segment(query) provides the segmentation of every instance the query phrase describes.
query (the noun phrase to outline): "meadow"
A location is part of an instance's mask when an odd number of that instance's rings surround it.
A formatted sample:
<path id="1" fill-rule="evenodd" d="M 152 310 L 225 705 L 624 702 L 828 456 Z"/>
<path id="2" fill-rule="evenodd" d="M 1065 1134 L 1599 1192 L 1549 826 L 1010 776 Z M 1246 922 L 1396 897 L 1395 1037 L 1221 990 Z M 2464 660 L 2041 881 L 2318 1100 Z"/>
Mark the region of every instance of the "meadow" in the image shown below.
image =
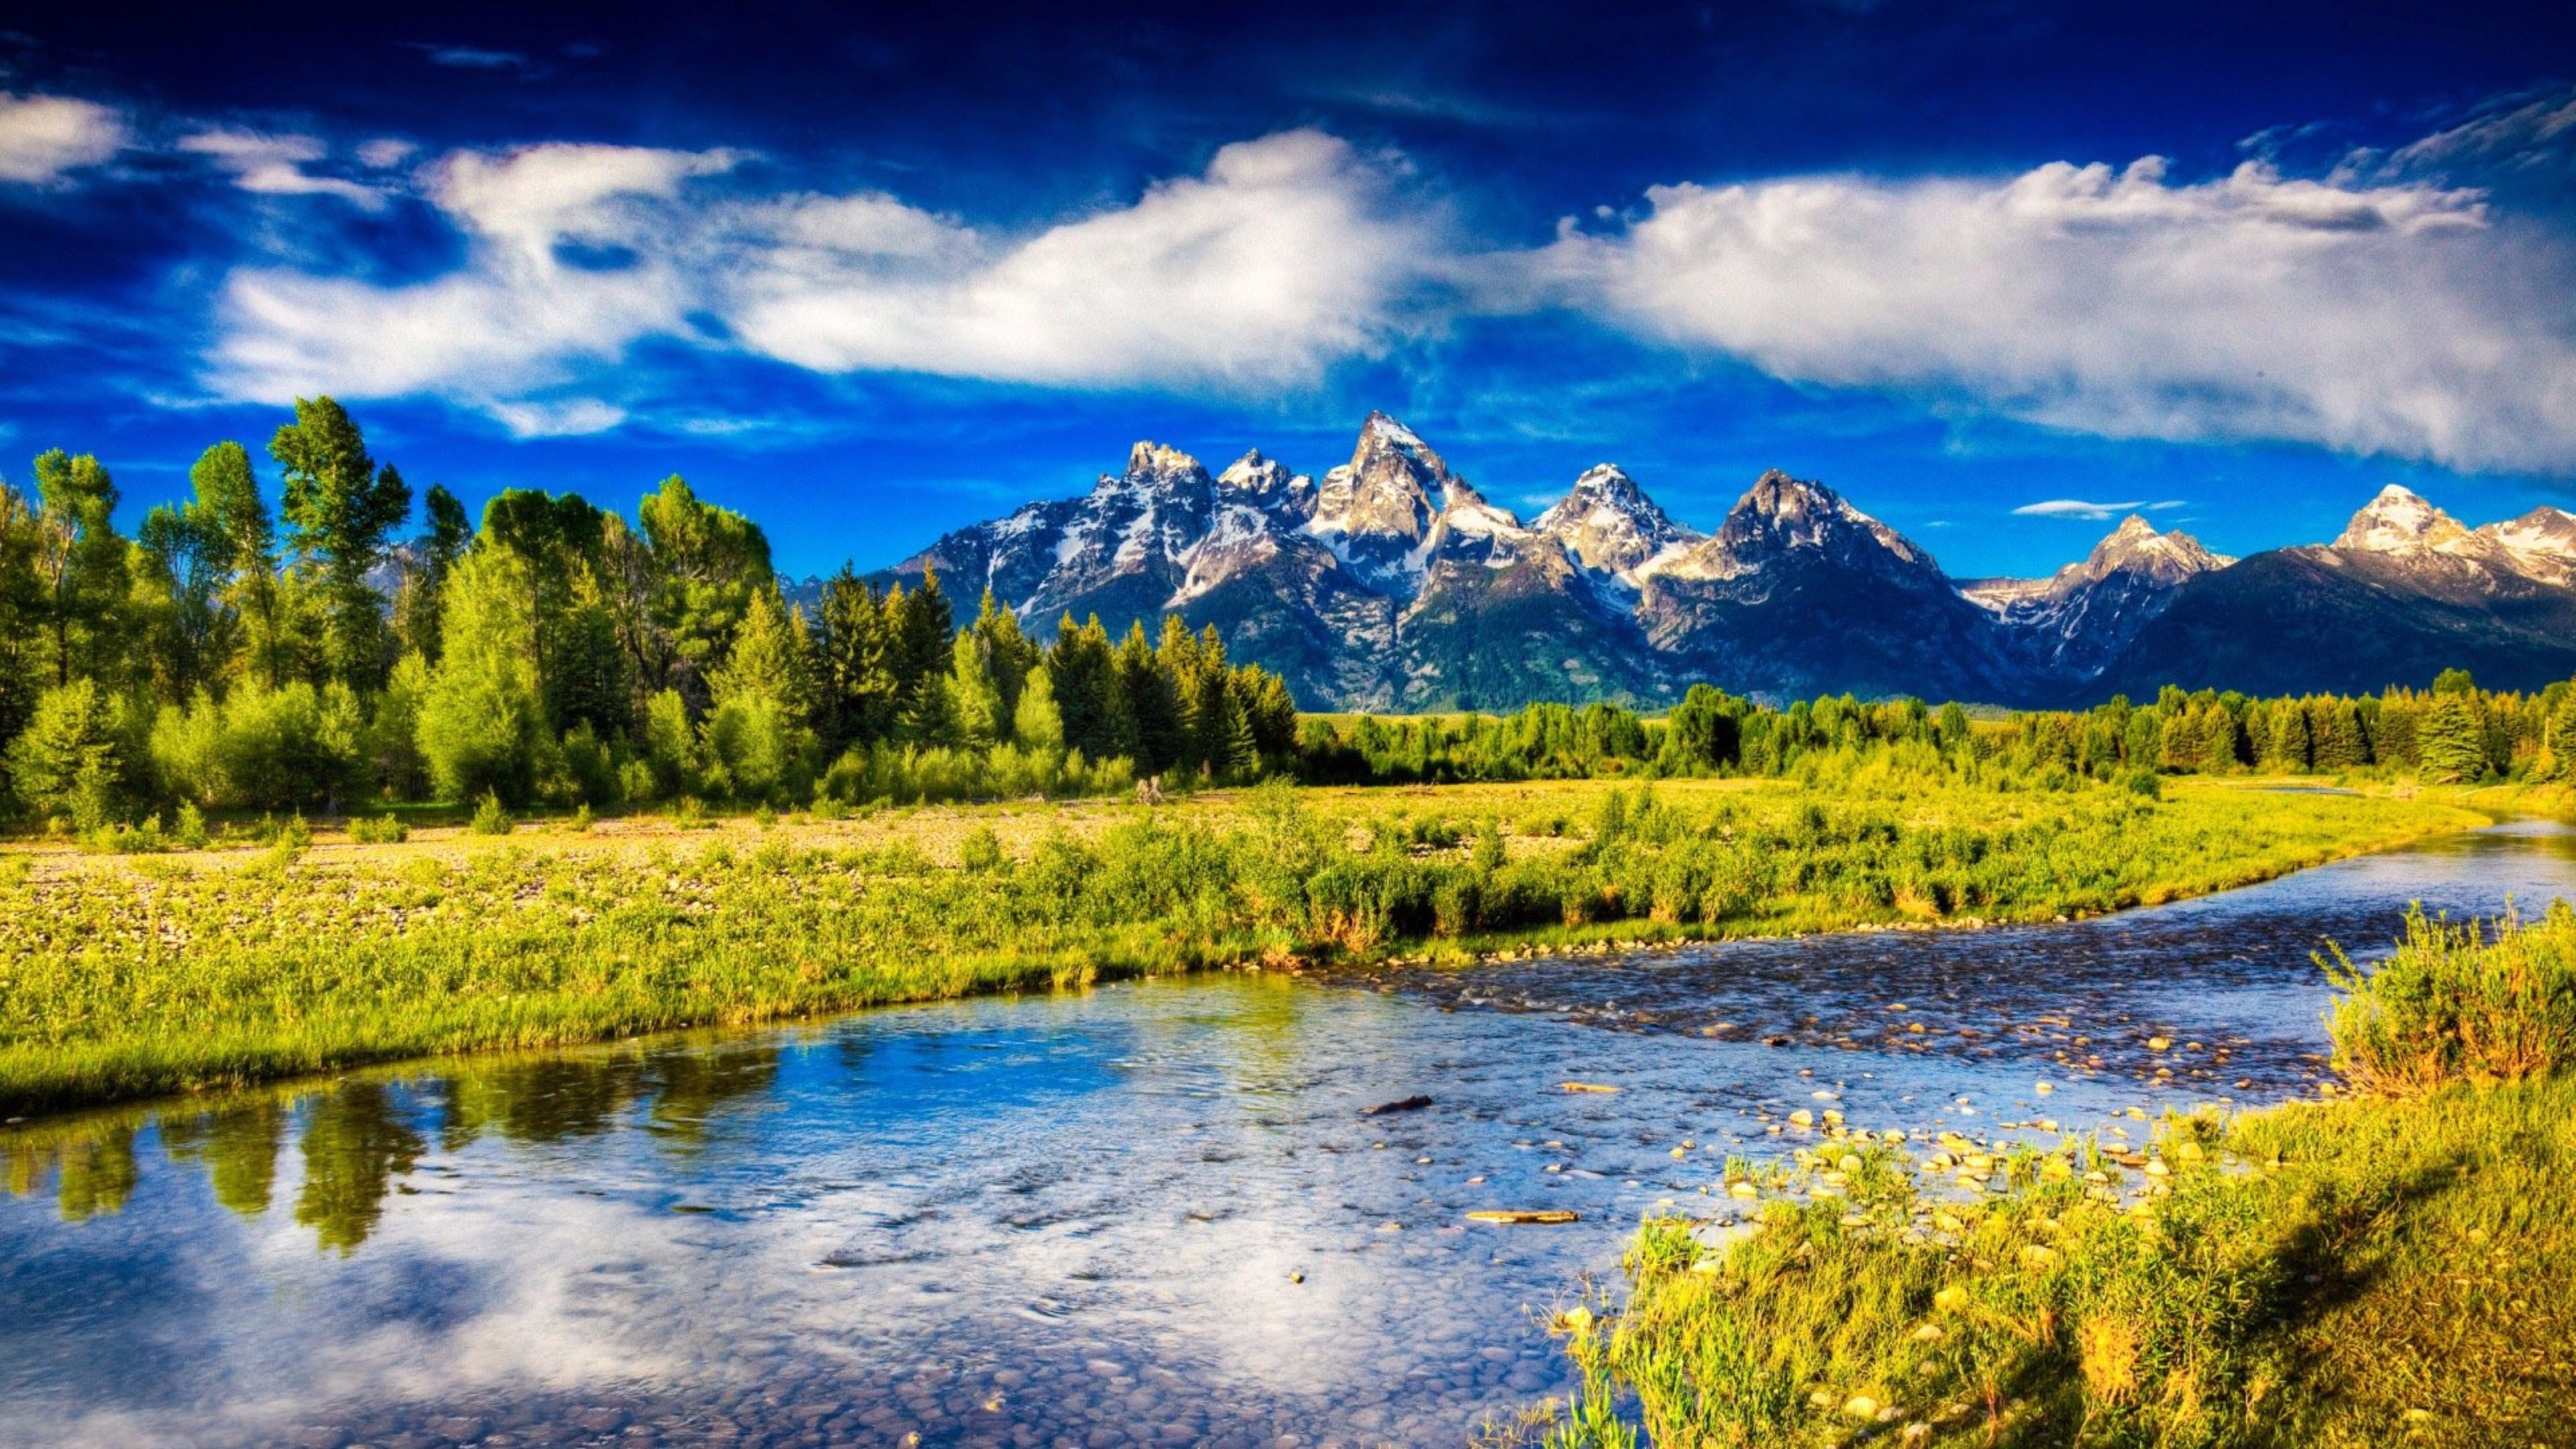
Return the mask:
<path id="1" fill-rule="evenodd" d="M 1529 1435 L 1565 1449 L 1627 1449 L 1643 1431 L 1661 1446 L 1900 1444 L 2315 1446 L 2566 1444 L 2576 1427 L 2576 1278 L 2559 1270 L 2576 1243 L 2576 956 L 2576 912 L 2559 902 L 2542 919 L 2481 928 L 2412 918 L 2394 955 L 2372 971 L 2329 958 L 2341 994 L 2332 1023 L 2338 1068 L 2363 1096 L 2290 1103 L 2233 1119 L 2169 1115 L 2147 1151 L 2071 1137 L 2049 1151 L 1970 1142 L 1892 1143 L 1835 1127 L 1813 1137 L 1783 1180 L 1744 1188 L 1764 1200 L 1755 1218 L 1720 1235 L 1679 1217 L 1648 1222 L 1627 1256 L 1627 1301 L 1590 1303 L 1557 1319 L 1587 1386 L 1574 1407 Z"/>
<path id="2" fill-rule="evenodd" d="M 1420 952 L 1460 962 L 1494 950 L 1803 932 L 1867 925 L 1933 927 L 2079 916 L 2198 894 L 2480 823 L 2484 817 L 2432 795 L 2293 793 L 2211 781 L 1972 785 L 1882 751 L 1824 778 L 1781 780 L 1572 781 L 1343 790 L 1273 784 L 1149 804 L 1078 800 L 709 819 L 693 814 L 389 829 L 267 831 L 271 843 L 134 855 L 19 848 L 0 853 L 0 1114 L 18 1115 L 438 1053 L 565 1044 L 694 1025 L 737 1024 L 984 991 L 1061 988 L 1119 976 Z"/>

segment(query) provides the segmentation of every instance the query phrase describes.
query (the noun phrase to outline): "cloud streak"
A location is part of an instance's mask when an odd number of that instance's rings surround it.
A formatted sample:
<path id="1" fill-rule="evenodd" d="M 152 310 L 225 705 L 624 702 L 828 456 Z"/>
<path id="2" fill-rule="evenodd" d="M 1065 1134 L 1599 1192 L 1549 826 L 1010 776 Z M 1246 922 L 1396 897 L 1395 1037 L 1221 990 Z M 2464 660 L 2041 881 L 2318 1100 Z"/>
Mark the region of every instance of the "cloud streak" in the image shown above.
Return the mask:
<path id="1" fill-rule="evenodd" d="M 333 196 L 371 210 L 384 204 L 386 197 L 379 189 L 346 179 L 311 174 L 303 168 L 328 157 L 328 147 L 316 137 L 301 135 L 275 135 L 244 130 L 214 129 L 185 136 L 176 143 L 180 151 L 207 157 L 244 191 L 272 196 Z"/>
<path id="2" fill-rule="evenodd" d="M 2105 521 L 2115 516 L 2136 512 L 2170 510 L 2184 505 L 2183 500 L 2103 502 L 2074 499 L 2050 499 L 2012 508 L 2011 513 L 2017 516 Z"/>

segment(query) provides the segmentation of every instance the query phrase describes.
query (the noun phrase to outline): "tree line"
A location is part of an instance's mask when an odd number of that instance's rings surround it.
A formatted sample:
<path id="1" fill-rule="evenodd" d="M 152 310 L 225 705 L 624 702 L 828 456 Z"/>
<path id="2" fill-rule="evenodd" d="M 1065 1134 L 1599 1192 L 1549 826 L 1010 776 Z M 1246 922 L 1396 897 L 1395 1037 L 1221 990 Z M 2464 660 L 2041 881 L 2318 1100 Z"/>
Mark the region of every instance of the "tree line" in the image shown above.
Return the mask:
<path id="1" fill-rule="evenodd" d="M 337 402 L 301 399 L 268 443 L 273 489 L 242 443 L 216 443 L 190 469 L 191 497 L 149 509 L 130 537 L 117 531 L 118 487 L 96 457 L 51 450 L 35 460 L 32 490 L 0 480 L 0 772 L 8 808 L 85 833 L 162 810 L 349 810 L 374 801 L 435 800 L 613 806 L 693 797 L 776 804 L 1118 790 L 1140 777 L 1249 778 L 1287 763 L 1295 745 L 1295 707 L 1277 675 L 1228 662 L 1221 639 L 1168 618 L 1159 637 L 1062 618 L 1051 639 L 1032 638 L 989 594 L 961 626 L 935 574 L 880 586 L 843 566 L 809 608 L 787 602 L 760 527 L 671 477 L 639 501 L 632 522 L 575 494 L 512 488 L 491 499 L 477 522 L 443 486 L 416 495 Z"/>
<path id="2" fill-rule="evenodd" d="M 1351 782 L 1422 782 L 1603 776 L 1792 775 L 1830 763 L 1898 752 L 1979 778 L 2044 786 L 2172 773 L 2405 773 L 2438 784 L 2511 779 L 2546 783 L 2576 779 L 2576 682 L 2560 682 L 2534 693 L 2483 690 L 2465 672 L 2452 669 L 2423 689 L 2393 687 L 2378 695 L 2257 698 L 2234 692 L 2166 690 L 2146 704 L 2120 696 L 2090 710 L 2016 712 L 1979 718 L 1955 701 L 1935 708 L 1913 698 L 1864 702 L 1846 694 L 1772 707 L 1701 684 L 1659 720 L 1610 704 L 1539 704 L 1507 716 L 1436 716 L 1402 720 L 1309 718 L 1300 726 L 1300 757 L 1311 778 Z"/>

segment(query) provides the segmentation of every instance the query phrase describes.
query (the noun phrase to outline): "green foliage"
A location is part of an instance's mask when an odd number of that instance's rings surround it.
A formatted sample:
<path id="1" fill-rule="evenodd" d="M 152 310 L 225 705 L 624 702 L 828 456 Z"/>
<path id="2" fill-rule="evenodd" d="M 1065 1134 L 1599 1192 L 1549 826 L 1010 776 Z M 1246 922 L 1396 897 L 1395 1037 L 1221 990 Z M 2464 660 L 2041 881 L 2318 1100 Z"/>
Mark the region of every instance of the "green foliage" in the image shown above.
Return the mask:
<path id="1" fill-rule="evenodd" d="M 277 429 L 268 450 L 283 469 L 283 514 L 291 549 L 317 567 L 324 610 L 324 659 L 335 677 L 372 687 L 383 672 L 381 601 L 366 579 L 383 557 L 391 531 L 407 518 L 412 502 L 409 488 L 393 465 L 378 466 L 367 450 L 361 430 L 336 401 L 327 396 L 295 401 L 296 422 Z"/>
<path id="2" fill-rule="evenodd" d="M 2550 1073 L 2576 1065 L 2576 909 L 2560 900 L 2535 924 L 2508 918 L 2496 923 L 2491 935 L 2476 922 L 2457 925 L 2410 910 L 2403 935 L 2391 957 L 2367 969 L 2355 965 L 2339 946 L 2322 963 L 2341 992 L 2332 1017 L 2336 1070 L 2359 1087 L 2387 1094 L 2419 1094 L 2459 1080 L 2482 1084 Z"/>
<path id="3" fill-rule="evenodd" d="M 114 703 L 92 680 L 82 678 L 46 691 L 39 699 L 29 724 L 7 750 L 6 761 L 11 785 L 19 800 L 35 814 L 65 816 L 79 833 L 94 831 L 114 818 L 122 792 L 125 751 Z"/>
<path id="4" fill-rule="evenodd" d="M 487 791 L 480 799 L 469 822 L 469 830 L 476 835 L 495 836 L 511 834 L 517 824 L 496 791 Z"/>
<path id="5" fill-rule="evenodd" d="M 752 597 L 772 586 L 769 544 L 760 529 L 738 513 L 701 502 L 684 480 L 674 475 L 638 504 L 638 518 L 649 546 L 648 612 L 660 639 L 645 665 L 648 683 L 697 692 L 730 650 L 735 630 L 750 609 Z"/>
<path id="6" fill-rule="evenodd" d="M 443 652 L 419 707 L 416 740 L 437 792 L 453 800 L 493 793 L 514 802 L 528 802 L 548 765 L 553 743 L 545 724 L 537 660 L 535 624 L 525 611 L 528 565 L 512 553 L 474 552 L 459 564 L 449 582 Z"/>
<path id="7" fill-rule="evenodd" d="M 202 690 L 186 709 L 170 705 L 161 709 L 150 734 L 151 759 L 165 788 L 178 797 L 213 809 L 277 809 L 334 803 L 366 772 L 367 731 L 354 690 L 336 681 L 321 689 L 299 680 L 273 690 L 247 679 L 219 701 Z"/>
<path id="8" fill-rule="evenodd" d="M 347 828 L 352 843 L 364 845 L 397 844 L 406 841 L 409 835 L 408 825 L 401 817 L 391 814 L 375 816 L 352 817 Z"/>

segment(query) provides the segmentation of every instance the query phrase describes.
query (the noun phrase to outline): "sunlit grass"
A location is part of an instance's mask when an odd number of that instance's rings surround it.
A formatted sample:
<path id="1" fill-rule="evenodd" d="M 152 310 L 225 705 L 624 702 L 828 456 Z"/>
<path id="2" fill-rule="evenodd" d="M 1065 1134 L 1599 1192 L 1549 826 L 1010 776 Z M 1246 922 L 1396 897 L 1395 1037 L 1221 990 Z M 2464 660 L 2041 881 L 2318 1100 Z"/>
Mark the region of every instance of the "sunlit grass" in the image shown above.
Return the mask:
<path id="1" fill-rule="evenodd" d="M 735 820 L 701 831 L 680 820 L 524 823 L 508 836 L 421 827 L 404 842 L 279 839 L 258 849 L 128 857 L 14 852 L 0 862 L 0 1109 L 15 1113 L 458 1050 L 568 1043 L 696 1024 L 751 1022 L 980 991 L 1045 988 L 1128 975 L 1434 947 L 1458 955 L 1502 945 L 1749 935 L 1857 926 L 2046 919 L 2195 894 L 2477 822 L 2479 816 L 2429 801 L 2185 788 L 2154 802 L 2115 788 L 2001 791 L 1880 773 L 1817 787 L 1716 783 L 1618 789 L 1594 782 L 1377 791 L 1244 791 L 1166 806 L 1033 804 L 881 812 L 861 820 Z"/>

